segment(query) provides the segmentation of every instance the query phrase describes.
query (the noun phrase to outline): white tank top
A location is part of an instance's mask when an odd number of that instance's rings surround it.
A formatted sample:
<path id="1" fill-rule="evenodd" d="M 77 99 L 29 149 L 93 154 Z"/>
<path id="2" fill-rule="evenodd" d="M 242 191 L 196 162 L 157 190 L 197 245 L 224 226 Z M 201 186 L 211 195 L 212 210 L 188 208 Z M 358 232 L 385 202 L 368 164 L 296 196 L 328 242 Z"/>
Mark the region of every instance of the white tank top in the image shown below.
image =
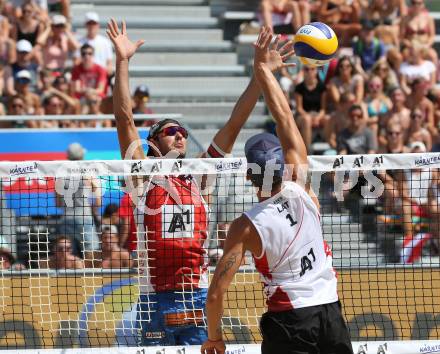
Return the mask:
<path id="1" fill-rule="evenodd" d="M 332 265 L 332 256 L 330 248 L 323 239 L 319 213 L 318 209 L 306 191 L 294 182 L 284 182 L 282 191 L 269 199 L 257 204 L 249 211 L 244 213 L 254 225 L 261 239 L 262 245 L 262 254 L 254 259 L 256 267 L 260 273 L 264 282 L 267 299 L 268 310 L 276 312 L 330 303 L 338 301 L 336 275 Z"/>

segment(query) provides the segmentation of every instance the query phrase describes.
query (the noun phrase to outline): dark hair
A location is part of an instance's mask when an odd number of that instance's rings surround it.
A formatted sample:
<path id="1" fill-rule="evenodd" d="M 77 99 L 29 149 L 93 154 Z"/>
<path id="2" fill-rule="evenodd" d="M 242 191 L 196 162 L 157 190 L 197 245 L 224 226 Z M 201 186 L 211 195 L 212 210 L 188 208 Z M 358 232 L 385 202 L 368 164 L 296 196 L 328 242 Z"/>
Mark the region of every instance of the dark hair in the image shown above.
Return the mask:
<path id="1" fill-rule="evenodd" d="M 264 169 L 262 169 L 261 173 L 255 174 L 252 173 L 252 169 L 249 168 L 247 171 L 247 175 L 249 179 L 255 187 L 260 188 L 262 188 L 264 184 Z M 273 189 L 278 186 L 282 183 L 282 177 L 278 176 L 273 176 L 272 183 L 272 189 Z"/>
<path id="2" fill-rule="evenodd" d="M 344 61 L 348 61 L 351 66 L 352 70 L 352 74 L 355 74 L 355 67 L 352 61 L 349 56 L 343 56 L 339 58 L 336 68 L 335 73 L 336 76 L 339 76 L 340 74 L 342 64 Z"/>
<path id="3" fill-rule="evenodd" d="M 81 46 L 80 50 L 81 54 L 84 50 L 90 49 L 94 52 L 93 53 L 95 52 L 94 47 L 87 43 L 85 43 L 85 44 Z"/>
<path id="4" fill-rule="evenodd" d="M 119 210 L 119 206 L 117 204 L 113 203 L 111 203 L 106 206 L 104 210 L 103 217 L 109 217 L 113 214 L 117 212 Z"/>
<path id="5" fill-rule="evenodd" d="M 355 111 L 358 110 L 359 110 L 363 113 L 362 107 L 358 104 L 354 104 L 352 105 L 351 105 L 348 111 L 349 115 L 350 114 Z"/>

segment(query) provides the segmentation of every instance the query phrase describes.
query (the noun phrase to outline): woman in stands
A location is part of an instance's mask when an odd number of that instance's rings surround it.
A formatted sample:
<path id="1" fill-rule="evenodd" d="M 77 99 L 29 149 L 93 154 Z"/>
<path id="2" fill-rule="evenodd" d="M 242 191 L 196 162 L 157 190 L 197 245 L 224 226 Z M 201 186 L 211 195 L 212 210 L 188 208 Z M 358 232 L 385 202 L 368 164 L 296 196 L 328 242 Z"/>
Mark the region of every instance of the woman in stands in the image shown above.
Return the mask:
<path id="1" fill-rule="evenodd" d="M 44 24 L 35 18 L 35 14 L 34 7 L 31 2 L 25 2 L 21 7 L 21 17 L 17 19 L 11 30 L 11 38 L 16 42 L 22 39 L 29 41 L 34 48 L 38 38 L 44 30 Z"/>
<path id="2" fill-rule="evenodd" d="M 295 89 L 295 99 L 297 112 L 298 126 L 307 148 L 310 151 L 313 138 L 312 137 L 313 132 L 318 133 L 326 126 L 329 118 L 326 114 L 326 89 L 324 83 L 321 82 L 318 77 L 318 71 L 316 67 L 308 66 L 304 66 L 303 68 L 304 76 L 304 80 Z M 321 133 L 322 137 L 324 137 L 323 131 Z"/>
<path id="3" fill-rule="evenodd" d="M 367 95 L 365 99 L 365 102 L 367 106 L 368 116 L 367 125 L 376 135 L 378 131 L 379 118 L 387 113 L 391 108 L 392 104 L 389 98 L 384 94 L 382 81 L 380 77 L 376 76 L 372 76 L 368 82 L 367 91 Z"/>
<path id="4" fill-rule="evenodd" d="M 409 47 L 413 42 L 417 43 L 423 47 L 424 54 L 424 58 L 432 61 L 436 65 L 438 65 L 438 57 L 437 53 L 433 47 L 435 40 L 435 23 L 434 19 L 426 8 L 424 0 L 411 0 L 411 5 L 409 8 L 408 15 L 404 17 L 401 22 L 400 32 L 403 48 Z"/>
<path id="5" fill-rule="evenodd" d="M 339 59 L 336 69 L 335 76 L 329 81 L 329 90 L 330 96 L 332 103 L 336 106 L 339 104 L 341 95 L 345 93 L 351 93 L 355 95 L 355 103 L 362 103 L 364 96 L 364 81 L 361 75 L 357 73 L 354 65 L 348 56 L 344 56 Z"/>
<path id="6" fill-rule="evenodd" d="M 294 33 L 303 25 L 310 22 L 310 6 L 307 1 L 301 0 L 261 0 L 261 13 L 263 20 L 263 24 L 273 29 L 273 15 L 278 14 L 282 15 L 291 14 L 292 18 L 292 26 Z"/>
<path id="7" fill-rule="evenodd" d="M 38 39 L 39 46 L 41 46 L 43 54 L 43 59 L 44 67 L 49 70 L 63 72 L 70 52 L 72 52 L 79 49 L 80 45 L 71 31 L 66 19 L 63 15 L 53 15 L 51 22 L 51 26 L 48 27 Z"/>

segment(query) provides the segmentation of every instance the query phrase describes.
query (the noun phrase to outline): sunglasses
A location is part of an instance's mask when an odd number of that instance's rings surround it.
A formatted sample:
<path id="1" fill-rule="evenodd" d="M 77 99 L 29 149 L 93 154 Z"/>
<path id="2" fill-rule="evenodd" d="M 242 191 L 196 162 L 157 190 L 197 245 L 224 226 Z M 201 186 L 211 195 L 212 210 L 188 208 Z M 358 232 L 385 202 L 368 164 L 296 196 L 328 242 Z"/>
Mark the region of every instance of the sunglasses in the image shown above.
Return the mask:
<path id="1" fill-rule="evenodd" d="M 304 69 L 303 70 L 307 72 L 311 71 L 315 71 L 316 69 L 317 68 L 309 67 L 304 67 Z"/>
<path id="2" fill-rule="evenodd" d="M 423 115 L 418 113 L 413 113 L 412 115 L 411 113 L 411 118 L 423 118 Z"/>
<path id="3" fill-rule="evenodd" d="M 89 51 L 85 52 L 82 52 L 81 55 L 82 57 L 89 56 L 93 56 L 93 52 Z"/>
<path id="4" fill-rule="evenodd" d="M 387 134 L 391 136 L 397 136 L 401 135 L 401 132 L 389 131 Z"/>
<path id="5" fill-rule="evenodd" d="M 369 84 L 369 87 L 374 89 L 375 88 L 381 88 L 381 84 L 377 83 L 373 83 Z"/>
<path id="6" fill-rule="evenodd" d="M 24 105 L 20 104 L 12 104 L 12 106 L 11 104 L 12 108 L 24 108 Z"/>
<path id="7" fill-rule="evenodd" d="M 180 133 L 185 139 L 188 137 L 188 133 L 186 129 L 180 126 L 171 126 L 173 127 L 169 127 L 165 128 L 158 133 L 162 135 L 163 136 L 174 136 L 178 133 Z"/>

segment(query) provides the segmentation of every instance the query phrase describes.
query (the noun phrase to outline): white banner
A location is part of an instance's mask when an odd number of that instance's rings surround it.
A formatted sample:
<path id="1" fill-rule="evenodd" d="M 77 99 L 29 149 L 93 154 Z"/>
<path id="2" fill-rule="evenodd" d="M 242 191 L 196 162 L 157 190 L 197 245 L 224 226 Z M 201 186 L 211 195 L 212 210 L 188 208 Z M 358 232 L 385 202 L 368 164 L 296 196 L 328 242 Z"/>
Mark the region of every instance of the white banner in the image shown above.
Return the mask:
<path id="1" fill-rule="evenodd" d="M 213 159 L 209 158 L 191 159 L 164 159 L 127 160 L 111 160 L 103 161 L 99 160 L 81 161 L 35 161 L 13 162 L 0 162 L 0 177 L 16 178 L 21 176 L 32 177 L 63 177 L 79 175 L 84 176 L 112 176 L 135 175 L 174 175 L 189 174 L 198 175 L 203 174 L 246 173 L 247 165 L 245 158 L 231 158 Z M 424 153 L 422 154 L 389 154 L 322 156 L 309 156 L 309 171 L 323 172 L 361 170 L 383 170 L 424 168 L 440 168 L 440 153 Z"/>

